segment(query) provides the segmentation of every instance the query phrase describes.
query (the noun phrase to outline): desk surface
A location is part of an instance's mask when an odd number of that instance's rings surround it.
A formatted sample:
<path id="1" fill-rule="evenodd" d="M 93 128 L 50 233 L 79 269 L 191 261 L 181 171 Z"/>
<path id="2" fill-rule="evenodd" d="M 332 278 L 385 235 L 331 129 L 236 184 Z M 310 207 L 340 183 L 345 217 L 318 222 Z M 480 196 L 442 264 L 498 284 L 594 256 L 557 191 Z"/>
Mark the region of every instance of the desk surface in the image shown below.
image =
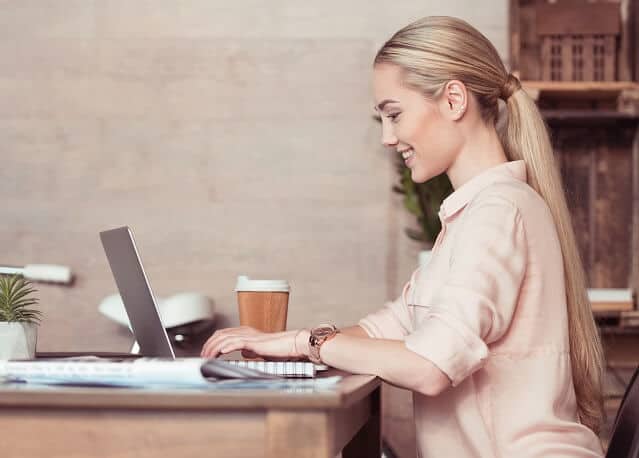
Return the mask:
<path id="1" fill-rule="evenodd" d="M 373 376 L 345 374 L 331 369 L 325 376 L 343 375 L 342 380 L 332 388 L 324 388 L 320 390 L 287 390 L 267 389 L 263 390 L 235 389 L 223 390 L 191 389 L 167 389 L 108 388 L 92 387 L 44 386 L 24 384 L 16 384 L 0 385 L 0 407 L 18 406 L 23 407 L 98 407 L 121 408 L 178 408 L 183 409 L 248 408 L 252 409 L 259 408 L 305 409 L 314 408 L 340 408 L 349 407 L 368 395 L 380 385 L 380 380 Z"/>
<path id="2" fill-rule="evenodd" d="M 330 371 L 327 375 L 343 375 L 343 379 L 331 389 L 309 392 L 270 390 L 153 390 L 118 388 L 40 387 L 26 384 L 0 385 L 0 446 L 4 457 L 37 458 L 44 456 L 52 458 L 116 456 L 120 458 L 158 458 L 180 456 L 219 456 L 245 458 L 278 458 L 290 456 L 332 458 L 341 450 L 343 457 L 380 456 L 380 380 L 373 376 L 353 375 Z"/>

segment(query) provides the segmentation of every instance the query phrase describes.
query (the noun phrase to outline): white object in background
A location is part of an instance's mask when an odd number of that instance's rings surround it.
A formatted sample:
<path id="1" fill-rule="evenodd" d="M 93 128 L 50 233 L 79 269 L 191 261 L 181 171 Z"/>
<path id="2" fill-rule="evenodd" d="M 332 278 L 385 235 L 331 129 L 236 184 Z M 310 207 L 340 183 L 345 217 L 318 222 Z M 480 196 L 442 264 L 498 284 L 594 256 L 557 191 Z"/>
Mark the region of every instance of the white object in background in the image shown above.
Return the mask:
<path id="1" fill-rule="evenodd" d="M 628 289 L 618 289 L 592 288 L 587 290 L 589 300 L 592 302 L 610 302 L 608 303 L 617 302 L 632 302 L 632 290 Z"/>
<path id="2" fill-rule="evenodd" d="M 0 322 L 0 360 L 21 359 L 34 359 L 37 339 L 37 325 L 34 323 L 10 322 Z"/>
<path id="3" fill-rule="evenodd" d="M 47 282 L 69 284 L 72 280 L 72 273 L 69 267 L 60 265 L 40 264 L 30 264 L 23 267 L 7 266 L 0 266 L 0 274 L 11 275 L 20 275 L 28 280 L 40 282 Z"/>
<path id="4" fill-rule="evenodd" d="M 634 310 L 633 293 L 631 289 L 592 288 L 587 290 L 588 294 L 588 298 L 593 312 L 629 312 Z"/>
<path id="5" fill-rule="evenodd" d="M 176 294 L 165 299 L 159 298 L 157 300 L 158 310 L 165 328 L 169 328 L 201 320 L 213 320 L 215 313 L 213 301 L 208 297 L 202 294 L 193 292 L 185 292 Z M 101 313 L 116 322 L 130 328 L 129 320 L 121 298 L 119 294 L 113 294 L 102 300 L 98 308 Z"/>
<path id="6" fill-rule="evenodd" d="M 432 254 L 432 250 L 421 250 L 418 256 L 418 259 L 419 267 L 425 267 L 430 260 Z"/>

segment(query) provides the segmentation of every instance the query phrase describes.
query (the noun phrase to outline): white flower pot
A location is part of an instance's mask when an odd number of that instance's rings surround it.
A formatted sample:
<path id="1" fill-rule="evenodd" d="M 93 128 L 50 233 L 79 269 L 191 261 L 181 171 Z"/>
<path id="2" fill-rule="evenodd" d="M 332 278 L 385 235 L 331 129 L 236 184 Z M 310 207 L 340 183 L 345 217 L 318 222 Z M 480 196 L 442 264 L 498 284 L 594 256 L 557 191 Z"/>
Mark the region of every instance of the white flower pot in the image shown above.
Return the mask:
<path id="1" fill-rule="evenodd" d="M 19 359 L 34 359 L 37 339 L 37 325 L 33 323 L 7 322 L 0 322 L 0 360 Z"/>

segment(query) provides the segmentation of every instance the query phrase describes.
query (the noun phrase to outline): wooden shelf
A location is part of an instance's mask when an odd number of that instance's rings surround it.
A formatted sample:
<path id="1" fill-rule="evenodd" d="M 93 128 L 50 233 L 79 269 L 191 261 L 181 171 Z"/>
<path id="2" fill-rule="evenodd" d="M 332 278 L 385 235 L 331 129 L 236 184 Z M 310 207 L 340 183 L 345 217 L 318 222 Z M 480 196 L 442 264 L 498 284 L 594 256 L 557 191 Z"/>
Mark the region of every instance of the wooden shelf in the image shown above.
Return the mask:
<path id="1" fill-rule="evenodd" d="M 591 307 L 594 313 L 607 314 L 617 314 L 623 312 L 635 312 L 634 306 L 634 302 L 628 301 L 630 302 L 591 302 Z"/>
<path id="2" fill-rule="evenodd" d="M 554 97 L 584 98 L 603 99 L 616 98 L 624 92 L 639 92 L 639 83 L 631 81 L 597 82 L 587 82 L 541 81 L 522 81 L 522 85 L 527 92 L 536 99 L 542 95 L 546 95 Z"/>
<path id="3" fill-rule="evenodd" d="M 575 82 L 553 81 L 522 81 L 522 86 L 548 116 L 548 119 L 561 120 L 572 120 L 607 119 L 611 120 L 634 119 L 639 115 L 639 83 L 632 81 L 587 82 L 583 81 Z"/>
<path id="4" fill-rule="evenodd" d="M 639 114 L 635 113 L 629 113 L 611 110 L 593 110 L 559 109 L 546 109 L 540 111 L 546 120 L 551 121 L 620 121 L 629 120 L 627 121 L 639 120 Z"/>
<path id="5" fill-rule="evenodd" d="M 572 92 L 595 91 L 602 91 L 606 92 L 639 89 L 639 83 L 632 81 L 545 81 L 525 80 L 521 83 L 526 87 L 549 91 L 568 91 Z"/>
<path id="6" fill-rule="evenodd" d="M 620 119 L 639 119 L 639 114 L 631 113 L 627 113 L 611 110 L 540 110 L 546 119 L 611 119 L 617 120 Z"/>

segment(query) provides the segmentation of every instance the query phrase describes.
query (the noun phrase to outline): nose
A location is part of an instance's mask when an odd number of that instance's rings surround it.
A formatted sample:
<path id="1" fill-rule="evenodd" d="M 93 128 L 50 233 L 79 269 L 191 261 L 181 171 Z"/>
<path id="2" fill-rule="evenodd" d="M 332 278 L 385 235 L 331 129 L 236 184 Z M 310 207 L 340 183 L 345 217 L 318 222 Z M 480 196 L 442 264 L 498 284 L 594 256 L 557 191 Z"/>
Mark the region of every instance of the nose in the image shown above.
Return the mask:
<path id="1" fill-rule="evenodd" d="M 399 142 L 393 131 L 392 127 L 387 125 L 386 123 L 382 123 L 382 144 L 387 147 L 396 145 Z"/>

